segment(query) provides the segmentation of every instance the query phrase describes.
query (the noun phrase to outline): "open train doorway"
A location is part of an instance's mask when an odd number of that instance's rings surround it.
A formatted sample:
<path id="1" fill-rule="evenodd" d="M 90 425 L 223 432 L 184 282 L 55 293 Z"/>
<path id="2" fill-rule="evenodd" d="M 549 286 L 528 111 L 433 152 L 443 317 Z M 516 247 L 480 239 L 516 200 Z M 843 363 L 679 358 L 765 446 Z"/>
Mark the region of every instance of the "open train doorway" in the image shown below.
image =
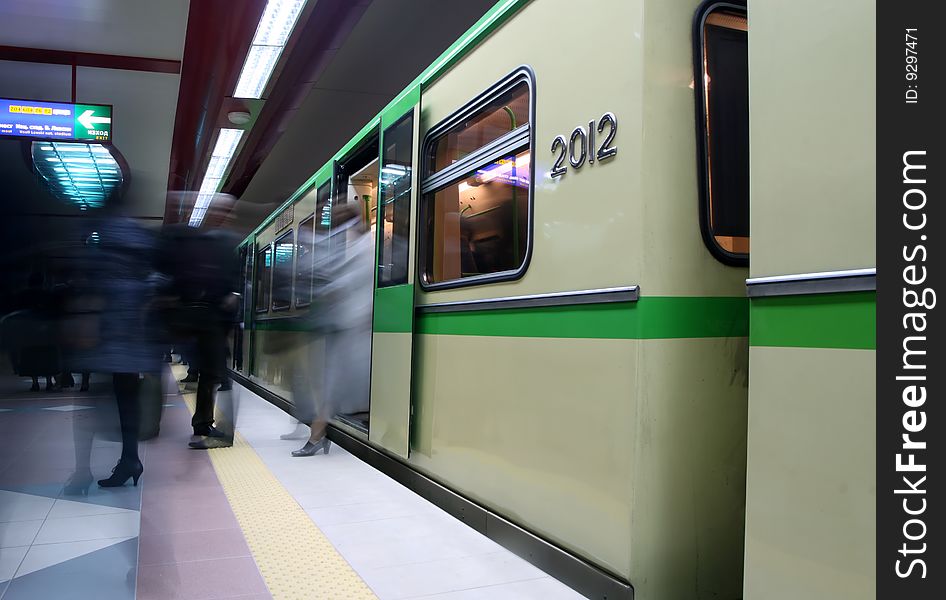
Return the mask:
<path id="1" fill-rule="evenodd" d="M 338 257 L 354 268 L 372 271 L 370 276 L 366 273 L 346 274 L 345 277 L 373 278 L 376 238 L 379 173 L 379 134 L 374 133 L 342 160 L 336 162 L 333 181 L 333 214 L 343 206 L 353 207 L 356 213 L 360 222 L 335 223 L 333 219 L 331 240 Z M 358 339 L 354 339 L 341 350 L 347 352 L 351 349 L 352 355 L 343 360 L 353 361 L 358 374 L 352 378 L 365 382 L 365 386 L 358 386 L 347 393 L 354 395 L 341 404 L 337 419 L 367 434 L 369 428 L 370 398 L 371 328 L 369 322 L 367 327 L 357 329 Z M 370 315 L 373 305 L 373 286 L 359 286 L 355 289 L 357 296 L 343 299 L 359 311 L 366 310 Z M 351 254 L 361 243 L 370 244 L 371 262 L 354 258 Z M 326 364 L 342 364 L 330 358 Z M 357 251 L 367 253 L 367 248 Z M 327 347 L 326 352 L 334 351 Z"/>

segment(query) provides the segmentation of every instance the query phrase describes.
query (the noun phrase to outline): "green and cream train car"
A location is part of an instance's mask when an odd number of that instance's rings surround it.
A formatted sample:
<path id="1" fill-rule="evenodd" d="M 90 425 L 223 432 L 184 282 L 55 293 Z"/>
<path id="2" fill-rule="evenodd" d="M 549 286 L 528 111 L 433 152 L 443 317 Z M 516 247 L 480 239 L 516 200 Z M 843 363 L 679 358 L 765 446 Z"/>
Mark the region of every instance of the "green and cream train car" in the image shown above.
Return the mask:
<path id="1" fill-rule="evenodd" d="M 652 600 L 855 597 L 865 548 L 859 548 L 873 503 L 863 463 L 826 464 L 811 411 L 836 420 L 869 399 L 869 377 L 852 384 L 828 375 L 832 369 L 869 370 L 870 349 L 798 341 L 800 321 L 817 341 L 834 329 L 838 313 L 852 332 L 863 324 L 849 319 L 874 306 L 868 292 L 837 293 L 832 284 L 862 286 L 873 239 L 869 214 L 852 223 L 838 220 L 869 209 L 869 131 L 846 141 L 851 122 L 867 116 L 866 83 L 848 73 L 834 112 L 819 114 L 811 88 L 821 85 L 802 62 L 812 19 L 825 37 L 835 28 L 859 38 L 858 53 L 874 41 L 848 18 L 855 8 L 752 0 L 748 20 L 744 3 L 680 0 L 502 0 L 341 149 L 241 244 L 248 299 L 235 353 L 236 379 L 292 412 L 289 367 L 321 343 L 308 327 L 317 311 L 309 272 L 334 206 L 356 201 L 375 238 L 376 254 L 370 385 L 363 412 L 338 416 L 329 433 L 337 442 L 591 598 Z M 862 162 L 828 174 L 802 140 L 831 138 Z M 817 508 L 808 488 L 834 467 L 854 477 L 827 513 Z M 857 461 L 871 438 L 851 421 L 843 421 L 843 461 Z M 807 549 L 831 535 L 832 566 L 811 564 Z M 841 270 L 842 274 L 813 275 L 815 296 L 790 275 Z M 749 31 L 756 12 L 765 29 L 758 38 Z M 749 262 L 750 190 L 754 259 Z M 863 181 L 863 190 L 838 184 L 846 178 Z M 837 574 L 838 587 L 817 586 Z M 840 517 L 844 499 L 857 507 Z"/>

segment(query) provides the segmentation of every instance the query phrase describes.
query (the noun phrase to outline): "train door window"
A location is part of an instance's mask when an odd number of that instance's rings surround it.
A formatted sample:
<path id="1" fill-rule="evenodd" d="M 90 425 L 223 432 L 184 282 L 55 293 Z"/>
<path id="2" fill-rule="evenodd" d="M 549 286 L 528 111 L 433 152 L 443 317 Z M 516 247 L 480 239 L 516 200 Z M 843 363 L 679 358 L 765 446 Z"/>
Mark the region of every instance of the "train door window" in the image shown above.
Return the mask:
<path id="1" fill-rule="evenodd" d="M 379 166 L 378 148 L 379 136 L 375 134 L 362 144 L 358 150 L 343 161 L 336 163 L 334 205 L 353 203 L 357 205 L 360 210 L 365 226 L 374 233 L 377 221 L 378 178 Z"/>
<path id="2" fill-rule="evenodd" d="M 705 3 L 696 17 L 694 36 L 695 80 L 701 84 L 694 86 L 697 102 L 697 140 L 699 148 L 700 194 L 700 221 L 705 243 L 716 257 L 729 264 L 745 265 L 749 260 L 749 138 L 747 18 L 744 6 L 727 2 Z"/>
<path id="3" fill-rule="evenodd" d="M 269 245 L 258 251 L 257 256 L 255 278 L 254 286 L 256 290 L 255 304 L 257 313 L 267 312 L 269 307 L 271 274 L 272 268 L 272 247 Z"/>
<path id="4" fill-rule="evenodd" d="M 311 302 L 312 296 L 312 282 L 313 260 L 315 243 L 314 214 L 301 223 L 297 232 L 296 251 L 295 302 L 296 307 L 308 306 Z"/>
<path id="5" fill-rule="evenodd" d="M 380 180 L 381 202 L 381 243 L 378 265 L 378 287 L 385 287 L 407 283 L 411 203 L 413 128 L 414 124 L 413 111 L 385 131 L 383 140 L 384 146 Z"/>
<path id="6" fill-rule="evenodd" d="M 525 272 L 531 250 L 531 212 L 533 171 L 531 157 L 534 140 L 531 124 L 534 120 L 534 78 L 530 69 L 520 68 L 436 126 L 428 133 L 424 146 L 424 179 L 421 186 L 421 285 L 426 289 L 448 288 L 518 278 Z"/>
<path id="7" fill-rule="evenodd" d="M 294 246 L 293 233 L 291 229 L 275 240 L 274 247 L 274 260 L 272 281 L 272 307 L 274 311 L 285 310 L 290 308 L 293 295 L 292 285 Z"/>

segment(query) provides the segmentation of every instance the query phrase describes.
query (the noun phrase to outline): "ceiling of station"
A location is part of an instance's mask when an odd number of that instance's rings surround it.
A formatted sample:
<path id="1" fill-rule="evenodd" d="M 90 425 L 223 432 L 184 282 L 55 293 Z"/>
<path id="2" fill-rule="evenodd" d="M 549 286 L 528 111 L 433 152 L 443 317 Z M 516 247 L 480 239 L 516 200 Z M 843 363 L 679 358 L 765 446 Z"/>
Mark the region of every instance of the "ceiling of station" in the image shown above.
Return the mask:
<path id="1" fill-rule="evenodd" d="M 231 173 L 231 182 L 243 176 L 250 179 L 243 190 L 237 190 L 236 226 L 245 231 L 251 229 L 283 202 L 392 99 L 495 4 L 495 0 L 376 0 L 369 5 L 360 20 L 340 46 L 334 50 L 330 60 L 311 82 L 311 87 L 262 163 L 250 173 Z"/>
<path id="2" fill-rule="evenodd" d="M 0 33 L 0 45 L 68 51 L 181 60 L 184 46 L 189 0 L 4 0 L 0 5 L 4 25 Z"/>
<path id="3" fill-rule="evenodd" d="M 248 231 L 290 195 L 344 143 L 493 5 L 496 0 L 310 0 L 262 99 L 246 101 L 230 98 L 266 0 L 1 0 L 0 7 L 0 97 L 66 102 L 75 102 L 113 105 L 112 142 L 128 166 L 122 204 L 126 213 L 157 226 L 174 212 L 169 208 L 178 191 L 197 189 L 218 127 L 227 126 L 226 114 L 236 106 L 252 113 L 246 136 L 227 181 L 239 199 L 236 209 L 238 227 Z M 0 237 L 15 246 L 39 233 L 50 239 L 71 231 L 90 214 L 50 194 L 33 167 L 28 142 L 0 139 L 0 172 L 5 186 L 0 194 Z M 263 135 L 251 128 L 261 120 L 268 125 Z"/>
<path id="4" fill-rule="evenodd" d="M 2 0 L 0 10 L 0 97 L 70 103 L 75 86 L 75 102 L 113 105 L 112 141 L 116 150 L 124 157 L 126 185 L 123 206 L 128 214 L 156 227 L 163 219 L 171 141 L 181 75 L 172 72 L 182 59 L 190 0 Z M 79 205 L 54 195 L 33 167 L 29 141 L 0 139 L 0 174 L 4 184 L 0 199 L 0 231 L 9 261 L 31 252 L 48 253 L 47 246 L 85 238 L 95 227 L 96 210 L 80 211 Z M 117 68 L 86 66 L 78 59 L 74 83 L 72 62 L 76 52 Z M 160 63 L 155 71 L 151 63 Z"/>

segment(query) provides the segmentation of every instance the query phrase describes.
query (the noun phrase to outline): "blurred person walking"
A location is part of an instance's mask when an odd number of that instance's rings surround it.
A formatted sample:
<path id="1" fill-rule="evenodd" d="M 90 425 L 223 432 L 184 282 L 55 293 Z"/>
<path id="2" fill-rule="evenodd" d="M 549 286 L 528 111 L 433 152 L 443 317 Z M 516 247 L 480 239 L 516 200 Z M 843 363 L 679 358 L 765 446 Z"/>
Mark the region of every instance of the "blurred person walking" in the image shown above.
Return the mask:
<path id="1" fill-rule="evenodd" d="M 196 406 L 192 421 L 194 436 L 204 438 L 189 442 L 190 448 L 203 449 L 232 446 L 235 407 L 228 405 L 226 432 L 215 427 L 216 388 L 221 385 L 228 390 L 226 372 L 227 336 L 239 306 L 238 288 L 239 272 L 234 252 L 239 239 L 224 228 L 206 230 L 173 225 L 165 230 L 163 255 L 166 262 L 166 271 L 171 277 L 170 289 L 177 298 L 177 306 L 171 312 L 172 329 L 176 336 L 188 338 L 194 344 L 194 358 L 187 357 L 197 369 L 197 389 Z"/>
<path id="2" fill-rule="evenodd" d="M 110 477 L 97 481 L 101 487 L 119 487 L 131 479 L 136 486 L 143 470 L 138 453 L 140 406 L 140 375 L 160 372 L 161 347 L 157 344 L 157 330 L 148 312 L 156 286 L 154 235 L 132 219 L 115 216 L 104 220 L 97 227 L 98 236 L 88 242 L 84 266 L 86 284 L 74 290 L 71 306 L 66 312 L 66 323 L 71 324 L 68 337 L 69 353 L 68 362 L 73 369 L 82 372 L 111 373 L 116 398 L 122 446 L 121 456 Z M 89 458 L 91 451 L 91 436 L 76 437 L 76 472 L 69 484 L 74 488 L 80 488 L 86 478 L 90 479 Z"/>
<path id="3" fill-rule="evenodd" d="M 293 374 L 293 398 L 300 410 L 300 419 L 311 423 L 309 439 L 302 448 L 292 452 L 295 457 L 313 456 L 319 452 L 328 453 L 331 444 L 326 435 L 327 422 L 338 414 L 348 414 L 366 411 L 368 406 L 370 371 L 371 312 L 373 280 L 373 240 L 367 229 L 361 208 L 356 202 L 337 206 L 332 210 L 331 233 L 327 238 L 317 242 L 316 261 L 313 270 L 313 305 L 310 311 L 312 329 L 325 340 L 320 382 L 317 386 L 312 383 L 311 373 L 315 357 L 313 351 L 299 353 L 303 358 L 295 366 Z"/>
<path id="4" fill-rule="evenodd" d="M 27 287 L 15 296 L 14 303 L 15 311 L 5 319 L 5 328 L 11 350 L 15 372 L 20 375 L 30 376 L 32 381 L 31 391 L 40 392 L 39 377 L 44 376 L 46 381 L 46 391 L 57 392 L 61 390 L 60 382 L 55 380 L 54 375 L 59 373 L 61 360 L 56 333 L 56 313 L 53 295 L 44 285 L 44 274 L 35 270 L 29 277 Z"/>

